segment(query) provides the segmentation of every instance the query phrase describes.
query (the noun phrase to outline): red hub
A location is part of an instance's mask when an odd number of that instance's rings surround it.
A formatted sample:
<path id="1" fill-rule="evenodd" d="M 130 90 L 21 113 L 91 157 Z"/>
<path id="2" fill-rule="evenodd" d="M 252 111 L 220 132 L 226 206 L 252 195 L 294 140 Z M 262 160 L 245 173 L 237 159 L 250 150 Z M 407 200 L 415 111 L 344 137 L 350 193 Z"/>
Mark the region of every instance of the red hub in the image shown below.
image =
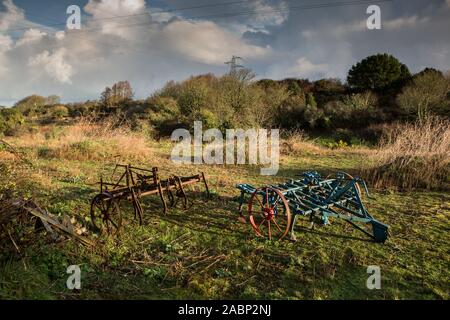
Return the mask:
<path id="1" fill-rule="evenodd" d="M 266 215 L 265 219 L 269 221 L 271 221 L 272 220 L 274 216 L 274 212 L 273 208 L 264 208 L 264 211 Z"/>

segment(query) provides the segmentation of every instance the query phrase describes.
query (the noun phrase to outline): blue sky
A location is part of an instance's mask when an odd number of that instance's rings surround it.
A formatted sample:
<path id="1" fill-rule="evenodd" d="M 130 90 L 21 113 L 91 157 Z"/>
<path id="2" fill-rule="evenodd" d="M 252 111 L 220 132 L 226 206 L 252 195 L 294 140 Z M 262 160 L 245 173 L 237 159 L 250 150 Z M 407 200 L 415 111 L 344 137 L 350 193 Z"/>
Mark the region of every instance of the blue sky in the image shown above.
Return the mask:
<path id="1" fill-rule="evenodd" d="M 0 105 L 11 105 L 18 99 L 31 94 L 58 95 L 67 102 L 97 99 L 104 87 L 121 80 L 130 80 L 137 98 L 145 98 L 170 80 L 181 80 L 195 74 L 211 72 L 219 75 L 227 72 L 226 61 L 233 55 L 242 56 L 244 65 L 253 69 L 259 78 L 276 78 L 294 77 L 316 79 L 327 77 L 335 77 L 344 80 L 351 65 L 371 54 L 386 52 L 393 54 L 414 72 L 429 67 L 450 70 L 450 0 L 424 0 L 357 1 L 350 5 L 330 5 L 348 0 L 254 0 L 244 1 L 230 0 L 82 0 L 33 0 L 0 0 Z M 65 31 L 66 8 L 74 3 L 82 8 L 82 30 Z M 368 30 L 366 26 L 366 9 L 372 3 L 381 7 L 382 30 Z"/>

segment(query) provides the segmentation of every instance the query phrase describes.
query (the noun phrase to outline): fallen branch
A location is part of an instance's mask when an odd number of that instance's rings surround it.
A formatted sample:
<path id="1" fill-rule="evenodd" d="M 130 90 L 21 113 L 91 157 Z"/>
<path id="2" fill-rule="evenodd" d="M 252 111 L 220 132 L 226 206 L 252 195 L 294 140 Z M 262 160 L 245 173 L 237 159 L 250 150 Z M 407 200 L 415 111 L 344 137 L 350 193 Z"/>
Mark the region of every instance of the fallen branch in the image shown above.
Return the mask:
<path id="1" fill-rule="evenodd" d="M 31 167 L 33 167 L 33 164 L 27 159 L 13 146 L 5 141 L 0 139 L 0 145 L 4 145 L 6 150 L 7 151 L 15 156 L 21 161 L 25 163 Z"/>
<path id="2" fill-rule="evenodd" d="M 45 230 L 56 240 L 58 237 L 57 233 L 66 235 L 78 241 L 84 245 L 91 246 L 95 245 L 88 239 L 78 234 L 75 227 L 67 217 L 63 217 L 62 221 L 57 217 L 50 214 L 46 211 L 42 209 L 32 201 L 20 199 L 11 199 L 9 200 L 5 200 L 0 203 L 0 225 L 4 230 L 6 225 L 13 221 L 15 218 L 24 220 L 28 214 L 37 218 L 38 218 Z M 17 250 L 19 251 L 18 247 L 10 234 L 9 234 L 12 241 Z"/>

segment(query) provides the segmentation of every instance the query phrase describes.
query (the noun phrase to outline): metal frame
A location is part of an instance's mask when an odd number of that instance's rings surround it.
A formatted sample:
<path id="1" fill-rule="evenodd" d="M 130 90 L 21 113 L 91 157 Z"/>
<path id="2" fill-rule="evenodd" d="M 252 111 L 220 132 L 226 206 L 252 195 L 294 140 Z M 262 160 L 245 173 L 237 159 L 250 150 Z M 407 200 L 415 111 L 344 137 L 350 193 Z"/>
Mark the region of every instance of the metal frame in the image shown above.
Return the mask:
<path id="1" fill-rule="evenodd" d="M 386 242 L 388 235 L 388 226 L 378 221 L 371 216 L 363 203 L 361 196 L 361 185 L 365 193 L 369 196 L 368 188 L 364 180 L 358 177 L 355 178 L 344 172 L 337 173 L 335 177 L 322 178 L 320 174 L 314 171 L 301 174 L 301 179 L 288 181 L 284 183 L 270 185 L 258 189 L 248 184 L 240 184 L 236 186 L 241 192 L 239 203 L 239 212 L 242 217 L 242 208 L 245 201 L 245 195 L 252 195 L 249 201 L 249 213 L 252 217 L 255 198 L 262 197 L 263 215 L 270 229 L 270 222 L 277 218 L 280 213 L 276 210 L 271 213 L 269 209 L 274 203 L 274 199 L 270 199 L 269 195 L 273 196 L 277 191 L 280 195 L 275 198 L 283 198 L 288 204 L 284 210 L 286 218 L 292 211 L 293 215 L 286 230 L 279 238 L 283 238 L 289 233 L 292 240 L 296 240 L 294 229 L 299 215 L 309 217 L 312 227 L 317 220 L 324 225 L 329 224 L 329 218 L 337 218 L 345 221 L 371 238 L 376 242 Z M 363 228 L 363 224 L 370 224 L 372 228 L 370 231 Z M 260 235 L 259 228 L 253 225 L 255 232 Z"/>
<path id="2" fill-rule="evenodd" d="M 143 210 L 140 201 L 141 198 L 152 195 L 159 195 L 162 205 L 164 214 L 167 214 L 169 206 L 175 208 L 180 198 L 182 201 L 183 209 L 187 210 L 191 206 L 188 206 L 188 199 L 185 189 L 187 186 L 203 182 L 206 193 L 206 199 L 209 199 L 210 195 L 208 184 L 204 173 L 185 177 L 175 175 L 163 180 L 159 178 L 159 171 L 157 167 L 153 167 L 151 170 L 127 165 L 117 164 L 114 170 L 112 177 L 118 169 L 123 169 L 123 172 L 115 183 L 105 182 L 102 177 L 100 181 L 100 193 L 95 196 L 91 203 L 91 209 L 90 213 L 92 222 L 96 229 L 101 229 L 97 219 L 100 218 L 105 225 L 108 233 L 115 233 L 119 231 L 122 223 L 122 216 L 120 210 L 120 202 L 124 201 L 128 201 L 132 203 L 134 211 L 134 218 L 139 220 L 139 224 L 142 224 L 143 214 Z M 167 194 L 169 205 L 164 196 Z"/>

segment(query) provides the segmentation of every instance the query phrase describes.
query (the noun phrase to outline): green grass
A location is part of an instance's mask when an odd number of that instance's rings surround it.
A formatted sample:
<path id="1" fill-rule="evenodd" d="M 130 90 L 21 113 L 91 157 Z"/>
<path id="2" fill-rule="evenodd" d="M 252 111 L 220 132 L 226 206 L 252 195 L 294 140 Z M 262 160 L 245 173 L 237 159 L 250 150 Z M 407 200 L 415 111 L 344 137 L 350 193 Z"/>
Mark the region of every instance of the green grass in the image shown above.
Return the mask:
<path id="1" fill-rule="evenodd" d="M 154 152 L 160 157 L 136 164 L 148 167 L 159 165 L 161 176 L 167 176 L 170 171 L 184 176 L 196 171 L 205 171 L 214 195 L 213 199 L 206 203 L 199 201 L 190 210 L 173 209 L 163 216 L 157 196 L 143 199 L 145 214 L 143 227 L 133 220 L 131 207 L 123 206 L 126 217 L 124 229 L 119 238 L 101 236 L 94 239 L 99 243 L 93 248 L 86 248 L 73 242 L 53 243 L 45 240 L 44 236 L 36 237 L 36 241 L 23 245 L 21 254 L 1 254 L 0 259 L 0 299 L 310 299 L 450 299 L 450 262 L 449 257 L 450 197 L 448 193 L 426 192 L 397 193 L 392 191 L 372 190 L 373 200 L 366 199 L 368 210 L 379 220 L 390 225 L 391 238 L 384 245 L 370 242 L 361 234 L 339 221 L 334 220 L 331 225 L 310 230 L 308 221 L 300 220 L 296 229 L 298 241 L 271 241 L 255 238 L 250 226 L 238 222 L 235 184 L 245 182 L 261 185 L 285 179 L 305 170 L 317 170 L 326 174 L 340 169 L 354 173 L 367 162 L 367 156 L 360 152 L 337 152 L 329 156 L 309 154 L 299 157 L 283 157 L 278 177 L 261 177 L 256 166 L 173 166 L 168 160 L 170 145 L 165 144 Z M 98 190 L 95 184 L 101 173 L 106 177 L 112 167 L 103 168 L 109 161 L 86 161 L 50 159 L 43 154 L 35 162 L 35 170 L 39 175 L 28 181 L 21 191 L 55 214 L 82 215 L 88 222 L 89 202 Z M 66 267 L 76 263 L 82 268 L 82 289 L 76 292 L 66 289 Z M 368 265 L 381 266 L 382 290 L 368 290 L 365 285 L 368 275 L 366 271 Z"/>

